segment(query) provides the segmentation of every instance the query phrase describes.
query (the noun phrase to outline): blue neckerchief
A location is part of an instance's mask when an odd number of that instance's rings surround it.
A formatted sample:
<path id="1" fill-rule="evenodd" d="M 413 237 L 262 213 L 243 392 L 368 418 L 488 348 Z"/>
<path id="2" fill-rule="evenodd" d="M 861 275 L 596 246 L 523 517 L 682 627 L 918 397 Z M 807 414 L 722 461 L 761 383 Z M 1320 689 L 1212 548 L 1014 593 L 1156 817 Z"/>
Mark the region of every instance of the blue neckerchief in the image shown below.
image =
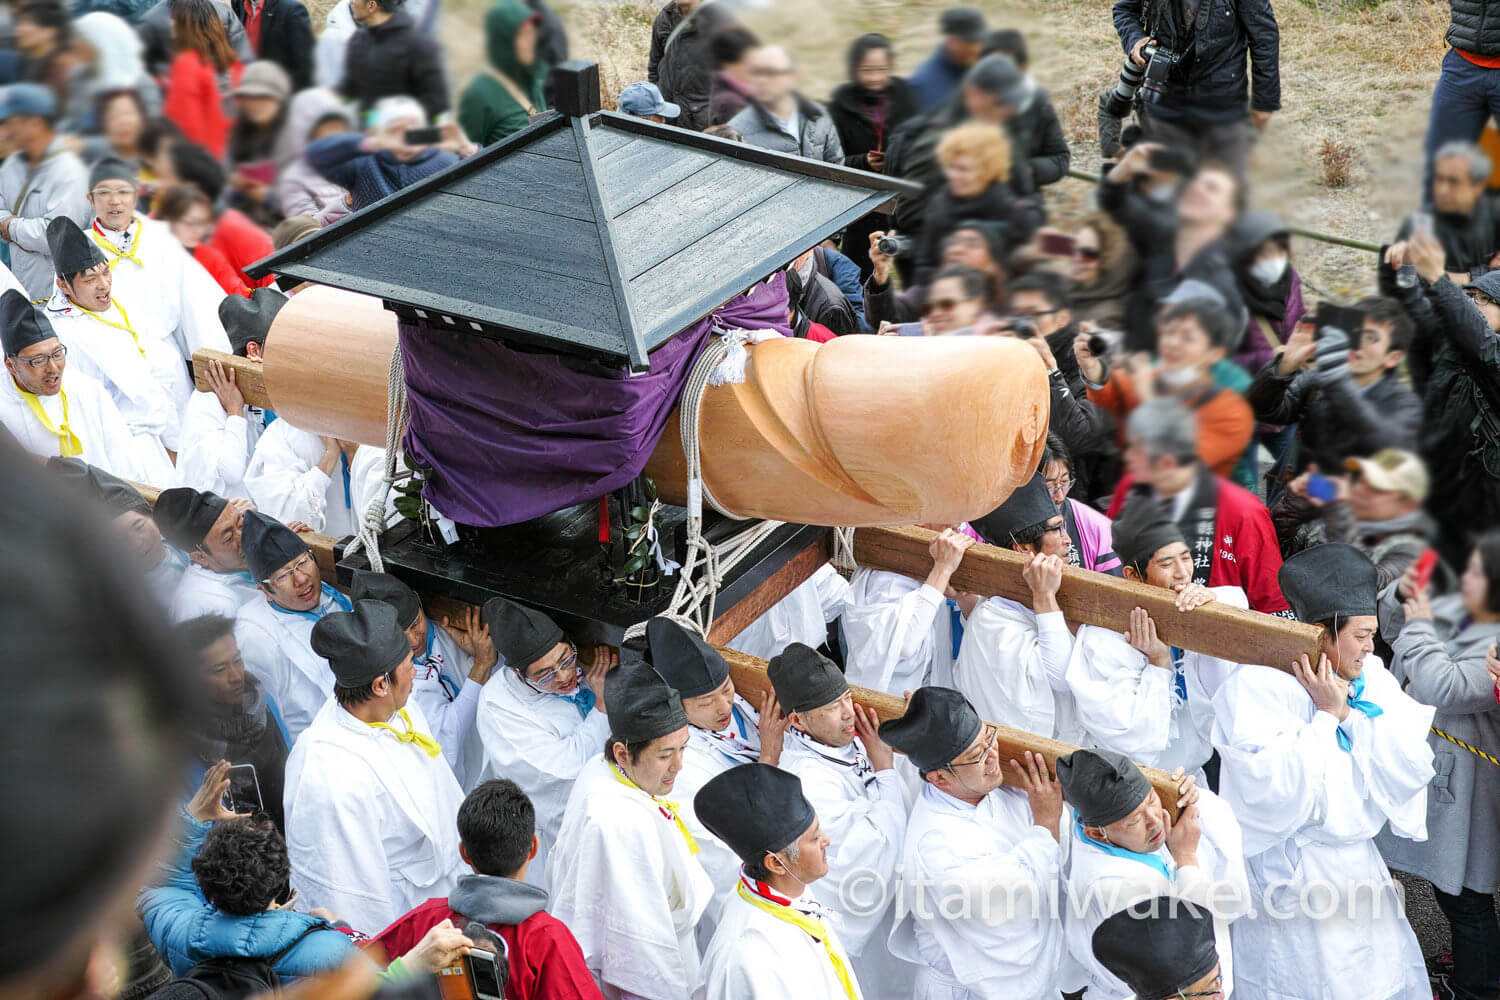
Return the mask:
<path id="1" fill-rule="evenodd" d="M 347 454 L 341 450 L 340 455 L 341 468 L 344 491 L 344 501 L 346 508 L 352 510 L 351 475 L 350 470 L 350 466 Z"/>
<path id="2" fill-rule="evenodd" d="M 332 599 L 342 612 L 353 612 L 352 603 L 348 597 L 334 589 L 324 582 L 321 586 L 320 607 L 312 611 L 296 611 L 284 608 L 273 601 L 269 602 L 272 609 L 283 614 L 299 616 L 317 622 L 326 614 L 321 608 L 321 602 Z"/>
<path id="3" fill-rule="evenodd" d="M 1187 697 L 1187 688 L 1183 663 L 1184 651 L 1177 647 L 1171 647 L 1170 651 L 1174 668 L 1174 687 L 1176 698 L 1176 704 L 1185 704 Z"/>
<path id="4" fill-rule="evenodd" d="M 1382 715 L 1384 710 L 1373 702 L 1363 699 L 1365 688 L 1365 678 L 1362 674 L 1350 684 L 1348 696 L 1348 703 L 1352 708 L 1361 712 L 1367 717 L 1372 718 Z M 1352 751 L 1352 741 L 1343 729 L 1339 728 L 1337 732 L 1337 738 L 1340 748 L 1347 752 Z"/>
<path id="5" fill-rule="evenodd" d="M 742 713 L 737 703 L 732 706 L 732 717 L 736 727 L 743 737 L 753 728 L 747 725 L 747 722 Z"/>
<path id="6" fill-rule="evenodd" d="M 268 409 L 263 410 L 264 415 L 263 424 L 264 427 L 268 427 L 278 419 L 278 415 L 273 411 Z"/>
<path id="7" fill-rule="evenodd" d="M 951 648 L 952 658 L 956 661 L 959 656 L 964 629 L 961 610 L 956 601 L 950 599 L 946 600 L 949 610 L 950 618 Z"/>
<path id="8" fill-rule="evenodd" d="M 1078 839 L 1084 844 L 1108 854 L 1132 860 L 1157 870 L 1170 881 L 1173 875 L 1166 862 L 1156 853 L 1143 854 L 1127 850 L 1116 845 L 1100 843 L 1087 836 L 1084 831 L 1084 826 L 1075 813 L 1075 830 Z"/>
<path id="9" fill-rule="evenodd" d="M 552 692 L 546 692 L 554 697 L 572 702 L 578 708 L 581 717 L 586 717 L 595 705 L 595 695 L 588 686 L 580 682 L 578 689 L 573 695 L 563 695 Z"/>
<path id="10" fill-rule="evenodd" d="M 434 669 L 433 660 L 433 651 L 436 629 L 435 624 L 429 619 L 427 624 L 426 641 L 426 648 L 421 658 L 415 662 L 428 669 Z M 441 666 L 436 666 L 437 672 L 440 685 L 450 702 L 456 698 L 458 691 L 449 677 L 441 671 Z"/>

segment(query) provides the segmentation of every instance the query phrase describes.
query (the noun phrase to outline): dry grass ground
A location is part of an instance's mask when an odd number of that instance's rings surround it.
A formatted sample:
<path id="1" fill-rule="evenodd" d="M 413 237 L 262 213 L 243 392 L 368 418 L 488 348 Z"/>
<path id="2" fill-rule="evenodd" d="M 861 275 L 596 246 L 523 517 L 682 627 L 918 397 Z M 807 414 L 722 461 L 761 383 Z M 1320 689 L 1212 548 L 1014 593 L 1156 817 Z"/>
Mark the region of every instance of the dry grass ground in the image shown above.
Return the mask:
<path id="1" fill-rule="evenodd" d="M 1276 6 L 1280 24 L 1283 107 L 1252 157 L 1253 201 L 1309 228 L 1378 243 L 1386 240 L 1417 200 L 1422 136 L 1442 53 L 1448 5 L 1440 0 L 1390 0 L 1372 7 L 1343 0 L 1280 0 Z M 1093 171 L 1099 162 L 1095 132 L 1095 96 L 1117 76 L 1122 55 L 1109 15 L 1110 0 L 978 0 L 994 25 L 1020 28 L 1027 35 L 1036 79 L 1050 90 L 1074 149 L 1074 166 Z M 742 19 L 764 38 L 782 41 L 799 56 L 807 93 L 821 97 L 844 78 L 844 50 L 849 40 L 865 31 L 882 31 L 896 41 L 898 70 L 914 68 L 935 45 L 937 13 L 949 3 L 934 0 L 778 0 L 767 7 L 743 11 Z M 573 54 L 598 60 L 608 95 L 644 76 L 651 21 L 659 4 L 645 0 L 554 0 L 569 27 Z M 1293 252 L 1316 297 L 1359 295 L 1371 286 L 1373 254 L 1299 239 Z M 444 0 L 443 39 L 456 92 L 483 64 L 482 16 L 486 0 Z M 1065 219 L 1084 211 L 1092 191 L 1081 181 L 1066 180 L 1050 192 L 1053 216 Z M 1342 160 L 1343 185 L 1331 188 L 1324 183 L 1329 155 Z M 333 0 L 309 0 L 314 9 L 325 10 Z"/>

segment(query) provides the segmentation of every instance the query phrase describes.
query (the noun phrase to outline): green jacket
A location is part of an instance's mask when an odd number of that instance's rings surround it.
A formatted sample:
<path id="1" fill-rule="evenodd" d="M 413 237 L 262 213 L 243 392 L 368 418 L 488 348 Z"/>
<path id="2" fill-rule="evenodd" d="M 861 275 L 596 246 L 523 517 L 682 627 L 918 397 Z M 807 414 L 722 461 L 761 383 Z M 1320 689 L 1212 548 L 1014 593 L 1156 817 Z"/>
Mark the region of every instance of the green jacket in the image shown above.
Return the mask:
<path id="1" fill-rule="evenodd" d="M 529 66 L 521 66 L 515 52 L 516 33 L 533 12 L 520 0 L 498 0 L 490 8 L 485 18 L 487 56 L 490 64 L 530 98 L 532 107 L 539 112 L 546 107 L 543 91 L 549 68 L 539 57 Z M 458 107 L 458 122 L 470 140 L 482 146 L 488 146 L 524 128 L 528 123 L 527 109 L 515 99 L 501 81 L 491 73 L 482 72 L 463 90 Z"/>

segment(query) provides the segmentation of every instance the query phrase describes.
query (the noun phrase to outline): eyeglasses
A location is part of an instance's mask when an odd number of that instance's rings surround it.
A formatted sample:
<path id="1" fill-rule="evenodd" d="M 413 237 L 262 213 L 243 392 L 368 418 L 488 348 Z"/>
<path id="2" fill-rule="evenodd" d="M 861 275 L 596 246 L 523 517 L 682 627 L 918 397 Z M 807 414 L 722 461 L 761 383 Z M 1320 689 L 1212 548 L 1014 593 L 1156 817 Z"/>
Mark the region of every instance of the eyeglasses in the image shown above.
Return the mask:
<path id="1" fill-rule="evenodd" d="M 570 640 L 568 644 L 569 651 L 555 666 L 531 681 L 531 683 L 539 687 L 548 687 L 553 683 L 559 674 L 576 666 L 578 659 L 578 649 Z"/>
<path id="2" fill-rule="evenodd" d="M 923 303 L 921 310 L 922 315 L 927 316 L 939 311 L 946 312 L 954 310 L 968 300 L 947 299 L 929 300 Z"/>
<path id="3" fill-rule="evenodd" d="M 18 359 L 35 371 L 50 363 L 62 364 L 67 354 L 67 348 L 64 344 L 52 353 L 28 359 Z"/>
<path id="4" fill-rule="evenodd" d="M 92 196 L 96 198 L 123 198 L 134 199 L 136 195 L 136 188 L 118 188 L 112 189 L 102 188 L 91 191 Z"/>
<path id="5" fill-rule="evenodd" d="M 1075 481 L 1070 477 L 1063 477 L 1054 479 L 1046 479 L 1045 483 L 1049 492 L 1067 494 L 1070 490 Z"/>
<path id="6" fill-rule="evenodd" d="M 981 747 L 981 754 L 975 759 L 963 762 L 955 761 L 949 765 L 949 770 L 959 767 L 966 767 L 986 763 L 998 740 L 999 732 L 998 727 L 985 722 L 983 732 L 987 736 Z"/>
<path id="7" fill-rule="evenodd" d="M 1013 312 L 1010 318 L 1019 319 L 1034 320 L 1038 318 L 1053 315 L 1061 311 L 1059 308 L 1048 309 L 1029 312 Z"/>
<path id="8" fill-rule="evenodd" d="M 1206 991 L 1186 992 L 1179 990 L 1176 995 L 1176 1000 L 1209 1000 L 1209 998 L 1222 998 L 1222 973 L 1215 976 L 1212 989 Z"/>
<path id="9" fill-rule="evenodd" d="M 300 572 L 305 574 L 311 572 L 315 566 L 315 561 L 310 553 L 304 553 L 289 567 L 272 576 L 267 582 L 277 588 L 284 588 L 290 585 L 293 575 Z"/>
<path id="10" fill-rule="evenodd" d="M 1042 530 L 1043 535 L 1053 532 L 1062 533 L 1065 529 L 1065 523 L 1060 520 L 1057 524 L 1047 525 Z"/>
<path id="11" fill-rule="evenodd" d="M 1097 260 L 1101 258 L 1102 254 L 1100 248 L 1088 247 L 1075 247 L 1075 255 L 1086 260 Z"/>

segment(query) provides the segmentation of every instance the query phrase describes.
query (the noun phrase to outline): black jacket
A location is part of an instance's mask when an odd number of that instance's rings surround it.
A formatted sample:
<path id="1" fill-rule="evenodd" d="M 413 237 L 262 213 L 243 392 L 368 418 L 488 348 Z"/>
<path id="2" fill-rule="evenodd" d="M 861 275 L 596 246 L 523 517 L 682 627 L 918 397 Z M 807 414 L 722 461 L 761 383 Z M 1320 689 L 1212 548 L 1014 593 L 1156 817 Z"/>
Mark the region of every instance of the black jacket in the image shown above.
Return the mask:
<path id="1" fill-rule="evenodd" d="M 1242 329 L 1248 324 L 1248 314 L 1241 297 L 1227 237 L 1206 245 L 1179 271 L 1176 264 L 1175 245 L 1177 224 L 1173 206 L 1154 204 L 1129 186 L 1109 182 L 1107 174 L 1099 180 L 1098 203 L 1125 231 L 1140 259 L 1140 272 L 1127 306 L 1125 337 L 1125 350 L 1155 352 L 1155 315 L 1158 304 L 1183 280 L 1191 278 L 1205 282 L 1219 291 L 1232 315 L 1236 317 L 1236 329 Z"/>
<path id="2" fill-rule="evenodd" d="M 1443 246 L 1445 253 L 1445 271 L 1469 274 L 1474 277 L 1489 270 L 1489 261 L 1500 246 L 1500 209 L 1494 196 L 1484 193 L 1468 216 L 1434 214 L 1432 222 L 1432 234 Z M 1396 240 L 1405 240 L 1411 233 L 1411 219 L 1407 218 L 1399 229 Z"/>
<path id="3" fill-rule="evenodd" d="M 1342 470 L 1345 458 L 1366 457 L 1386 447 L 1414 451 L 1422 419 L 1422 400 L 1402 383 L 1395 372 L 1387 371 L 1380 380 L 1364 391 L 1347 375 L 1319 388 L 1311 371 L 1298 371 L 1287 377 L 1277 373 L 1277 360 L 1273 359 L 1257 372 L 1246 395 L 1258 421 L 1275 425 L 1298 424 L 1303 463 L 1314 462 L 1323 470 Z"/>
<path id="4" fill-rule="evenodd" d="M 1270 0 L 1176 0 L 1152 3 L 1152 25 L 1142 24 L 1142 0 L 1116 0 L 1113 10 L 1114 25 L 1126 54 L 1142 38 L 1155 37 L 1159 43 L 1183 56 L 1170 73 L 1162 103 L 1150 105 L 1152 114 L 1167 120 L 1206 124 L 1244 119 L 1248 105 L 1259 111 L 1280 110 L 1279 33 Z M 1186 29 L 1182 13 L 1184 4 L 1194 4 L 1198 14 L 1191 33 Z M 1246 54 L 1251 57 L 1253 82 L 1246 70 Z"/>
<path id="5" fill-rule="evenodd" d="M 294 93 L 313 85 L 315 40 L 308 11 L 299 0 L 264 0 L 260 23 L 258 58 L 276 62 L 291 76 Z M 242 23 L 247 21 L 245 0 L 231 0 L 231 8 Z"/>
<path id="6" fill-rule="evenodd" d="M 399 8 L 389 20 L 374 28 L 360 27 L 348 41 L 344 77 L 339 89 L 343 95 L 358 102 L 360 111 L 369 111 L 382 97 L 410 95 L 422 104 L 431 120 L 451 108 L 441 50 L 433 39 L 420 31 L 405 10 Z"/>
<path id="7" fill-rule="evenodd" d="M 884 94 L 884 113 L 878 126 L 872 119 L 872 110 L 878 106 L 861 101 L 863 89 L 852 83 L 841 84 L 833 93 L 828 104 L 828 109 L 839 135 L 845 155 L 845 165 L 860 169 L 868 169 L 867 152 L 878 149 L 885 152 L 894 133 L 915 114 L 915 101 L 905 80 L 894 76 Z"/>
<path id="8" fill-rule="evenodd" d="M 945 185 L 929 202 L 916 252 L 917 281 L 926 283 L 941 263 L 943 241 L 960 224 L 971 220 L 997 222 L 1005 227 L 1004 246 L 1006 255 L 1027 242 L 1043 221 L 1044 214 L 1039 203 L 1034 198 L 1017 198 L 1006 183 L 995 183 L 977 197 L 970 199 L 957 198 Z"/>
<path id="9" fill-rule="evenodd" d="M 1445 40 L 1452 47 L 1477 55 L 1491 57 L 1500 56 L 1500 3 L 1495 0 L 1450 0 L 1451 21 Z"/>
<path id="10" fill-rule="evenodd" d="M 710 101 L 712 97 L 716 67 L 709 50 L 709 39 L 713 31 L 731 20 L 714 3 L 701 4 L 687 25 L 667 47 L 667 41 L 684 17 L 676 2 L 670 2 L 659 11 L 653 23 L 648 61 L 648 80 L 658 85 L 665 100 L 681 105 L 682 115 L 672 124 L 699 132 L 711 123 Z"/>

